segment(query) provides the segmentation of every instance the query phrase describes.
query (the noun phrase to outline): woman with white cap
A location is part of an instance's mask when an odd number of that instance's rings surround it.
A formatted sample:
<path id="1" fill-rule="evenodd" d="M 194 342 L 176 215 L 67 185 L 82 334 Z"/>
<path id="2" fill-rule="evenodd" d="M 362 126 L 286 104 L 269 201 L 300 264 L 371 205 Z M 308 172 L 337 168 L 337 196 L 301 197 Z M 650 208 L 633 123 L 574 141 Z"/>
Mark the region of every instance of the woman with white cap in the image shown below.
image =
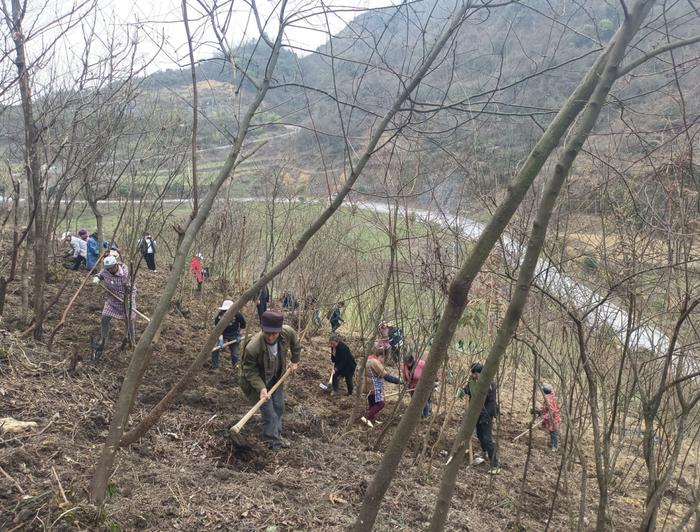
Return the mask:
<path id="1" fill-rule="evenodd" d="M 130 312 L 130 318 L 127 329 L 127 339 L 133 343 L 135 339 L 135 330 L 134 326 L 136 315 L 136 288 L 132 285 L 127 266 L 118 262 L 114 256 L 110 255 L 103 259 L 103 270 L 93 277 L 93 283 L 98 284 L 101 280 L 107 289 L 101 320 L 101 331 L 100 342 L 95 347 L 94 357 L 95 363 L 99 363 L 109 332 L 112 318 L 126 321 L 128 305 Z"/>
<path id="2" fill-rule="evenodd" d="M 220 351 L 224 344 L 236 340 L 228 346 L 231 357 L 232 366 L 234 369 L 239 359 L 240 345 L 241 339 L 246 327 L 246 322 L 244 317 L 239 311 L 224 330 L 218 341 L 218 349 L 212 352 L 212 361 L 211 366 L 213 370 L 219 367 L 219 363 Z M 219 311 L 213 322 L 217 325 L 226 311 L 234 304 L 231 300 L 225 300 L 219 308 Z"/>

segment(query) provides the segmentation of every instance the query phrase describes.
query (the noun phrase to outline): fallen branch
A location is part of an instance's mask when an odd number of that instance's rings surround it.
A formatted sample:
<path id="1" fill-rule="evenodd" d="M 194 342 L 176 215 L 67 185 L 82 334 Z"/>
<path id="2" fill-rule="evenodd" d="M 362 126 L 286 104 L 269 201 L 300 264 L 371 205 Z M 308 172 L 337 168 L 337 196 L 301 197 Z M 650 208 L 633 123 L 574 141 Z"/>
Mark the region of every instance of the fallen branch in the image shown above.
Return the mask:
<path id="1" fill-rule="evenodd" d="M 21 494 L 23 495 L 26 493 L 24 490 L 16 480 L 11 476 L 0 466 L 0 473 L 13 483 Z"/>
<path id="2" fill-rule="evenodd" d="M 20 441 L 24 439 L 28 439 L 29 438 L 38 436 L 42 434 L 60 417 L 60 413 L 55 413 L 45 427 L 38 432 L 24 435 L 15 436 L 14 438 L 4 441 L 5 444 L 14 441 Z"/>
<path id="3" fill-rule="evenodd" d="M 69 504 L 69 502 L 66 496 L 59 477 L 54 467 L 52 465 L 51 469 L 58 486 L 60 494 L 63 500 L 65 505 Z"/>

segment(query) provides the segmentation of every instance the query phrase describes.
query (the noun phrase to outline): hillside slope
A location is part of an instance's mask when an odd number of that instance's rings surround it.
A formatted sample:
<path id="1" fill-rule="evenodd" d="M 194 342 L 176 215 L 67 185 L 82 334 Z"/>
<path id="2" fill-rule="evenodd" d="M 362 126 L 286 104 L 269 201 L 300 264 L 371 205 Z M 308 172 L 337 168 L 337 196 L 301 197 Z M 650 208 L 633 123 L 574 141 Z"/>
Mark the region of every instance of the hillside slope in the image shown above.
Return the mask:
<path id="1" fill-rule="evenodd" d="M 0 358 L 3 415 L 39 424 L 35 430 L 15 435 L 0 432 L 0 462 L 5 473 L 0 484 L 0 529 L 35 529 L 50 525 L 58 530 L 82 530 L 106 527 L 112 530 L 216 529 L 257 530 L 345 530 L 352 522 L 396 421 L 390 421 L 397 400 L 392 398 L 380 416 L 386 424 L 371 430 L 349 419 L 352 398 L 326 396 L 317 385 L 325 380 L 331 368 L 324 334 L 306 338 L 300 371 L 287 386 L 286 434 L 293 447 L 273 454 L 256 439 L 260 424 L 256 417 L 241 432 L 250 446 L 238 447 L 227 438 L 227 431 L 249 408 L 226 361 L 218 372 L 203 368 L 196 383 L 142 440 L 119 453 L 110 488 L 112 493 L 101 515 L 86 502 L 86 488 L 105 435 L 129 355 L 119 350 L 122 334 L 116 327 L 100 368 L 89 363 L 89 335 L 97 333 L 102 296 L 91 286 L 79 296 L 66 328 L 60 332 L 52 353 L 10 331 L 19 324 L 15 299 L 3 325 Z M 514 390 L 514 405 L 510 393 L 501 393 L 502 412 L 497 432 L 503 471 L 498 477 L 487 476 L 485 466 L 465 467 L 459 478 L 448 524 L 449 530 L 506 530 L 514 521 L 527 449 L 527 438 L 512 442 L 513 436 L 527 428 L 529 380 L 514 382 L 509 371 L 501 382 L 502 390 Z M 420 425 L 382 508 L 376 530 L 414 530 L 426 527 L 437 492 L 441 468 L 456 430 L 456 417 L 451 415 L 441 439 L 437 439 L 448 408 L 456 414 L 462 403 L 454 403 L 454 383 L 448 384 L 447 400 L 436 402 L 434 417 Z M 182 373 L 204 337 L 219 296 L 208 290 L 202 299 L 193 298 L 187 287 L 168 317 L 132 415 L 132 421 L 140 419 Z M 546 433 L 535 432 L 520 522 L 529 529 L 542 529 L 557 482 L 560 456 L 548 452 Z M 614 494 L 610 511 L 617 530 L 634 530 L 643 495 L 641 479 L 633 477 L 622 494 Z M 573 470 L 570 481 L 554 505 L 551 530 L 569 529 L 567 506 L 578 500 L 579 471 Z M 140 309 L 147 314 L 165 278 L 161 273 L 142 276 L 138 284 Z M 594 520 L 595 490 L 589 487 L 586 497 L 589 517 Z M 418 468 L 413 464 L 425 441 L 428 445 L 426 458 Z M 69 272 L 68 294 L 77 287 L 79 276 Z M 48 323 L 52 327 L 62 309 L 55 307 Z M 248 312 L 251 333 L 257 331 L 256 319 Z M 375 446 L 381 430 L 388 430 L 379 447 Z"/>

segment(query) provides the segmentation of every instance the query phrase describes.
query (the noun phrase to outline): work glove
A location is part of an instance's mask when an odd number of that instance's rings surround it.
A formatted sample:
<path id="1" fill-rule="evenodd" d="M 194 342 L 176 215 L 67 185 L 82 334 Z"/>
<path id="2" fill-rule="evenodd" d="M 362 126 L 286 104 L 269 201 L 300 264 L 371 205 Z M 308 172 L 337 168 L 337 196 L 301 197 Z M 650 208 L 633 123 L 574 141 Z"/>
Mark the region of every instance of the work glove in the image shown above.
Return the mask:
<path id="1" fill-rule="evenodd" d="M 218 346 L 221 347 L 224 345 L 224 341 L 221 337 L 219 340 L 218 338 Z"/>
<path id="2" fill-rule="evenodd" d="M 100 278 L 97 276 L 93 276 L 92 281 L 93 284 L 99 284 L 100 282 Z"/>
<path id="3" fill-rule="evenodd" d="M 465 394 L 463 388 L 459 387 L 457 391 L 457 399 L 461 400 L 464 398 Z"/>

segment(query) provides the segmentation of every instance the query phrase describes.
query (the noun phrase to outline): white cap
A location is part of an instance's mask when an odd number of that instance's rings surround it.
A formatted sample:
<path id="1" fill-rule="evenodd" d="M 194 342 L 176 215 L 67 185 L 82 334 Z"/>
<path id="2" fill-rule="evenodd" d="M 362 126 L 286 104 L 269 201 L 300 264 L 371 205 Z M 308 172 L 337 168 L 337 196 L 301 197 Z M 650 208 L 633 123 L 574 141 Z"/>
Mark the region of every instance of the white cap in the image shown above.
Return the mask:
<path id="1" fill-rule="evenodd" d="M 71 234 L 70 232 L 69 232 L 64 232 L 63 234 L 62 232 L 61 239 L 64 240 L 72 235 Z"/>
<path id="2" fill-rule="evenodd" d="M 105 258 L 103 262 L 104 268 L 108 268 L 116 265 L 117 264 L 117 260 L 114 256 L 110 255 L 106 257 Z"/>
<path id="3" fill-rule="evenodd" d="M 228 310 L 232 305 L 233 307 L 233 302 L 230 300 L 224 300 L 224 301 L 220 307 L 219 306 L 219 310 L 223 310 L 224 311 Z"/>

